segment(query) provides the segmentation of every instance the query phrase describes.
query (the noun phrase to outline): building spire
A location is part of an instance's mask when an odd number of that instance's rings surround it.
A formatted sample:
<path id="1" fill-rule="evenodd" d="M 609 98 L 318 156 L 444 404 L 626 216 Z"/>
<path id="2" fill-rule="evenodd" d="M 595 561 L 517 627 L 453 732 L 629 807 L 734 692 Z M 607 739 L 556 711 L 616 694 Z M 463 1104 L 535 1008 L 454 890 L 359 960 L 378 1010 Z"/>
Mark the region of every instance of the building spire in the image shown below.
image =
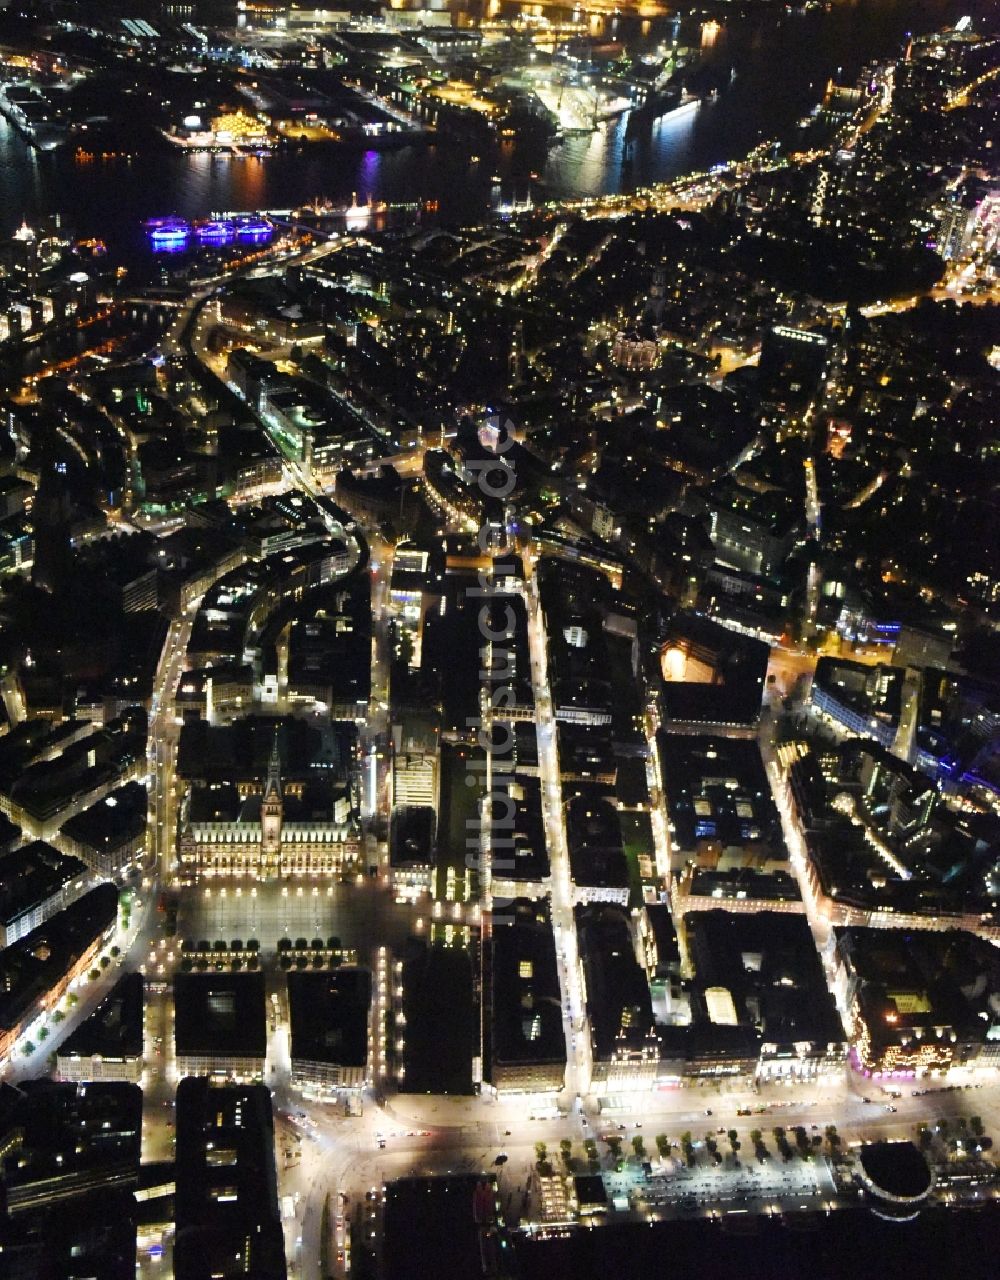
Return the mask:
<path id="1" fill-rule="evenodd" d="M 277 727 L 274 732 L 264 794 L 265 799 L 276 797 L 280 800 L 282 796 L 281 763 L 279 749 L 278 731 Z"/>

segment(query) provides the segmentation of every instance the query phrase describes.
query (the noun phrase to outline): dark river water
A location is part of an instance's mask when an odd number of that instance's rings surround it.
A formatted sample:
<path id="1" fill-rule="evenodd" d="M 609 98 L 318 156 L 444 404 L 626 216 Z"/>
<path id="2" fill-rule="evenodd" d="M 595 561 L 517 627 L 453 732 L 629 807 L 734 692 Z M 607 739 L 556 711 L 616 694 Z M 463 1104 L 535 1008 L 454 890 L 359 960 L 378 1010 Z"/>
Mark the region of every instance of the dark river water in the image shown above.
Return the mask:
<path id="1" fill-rule="evenodd" d="M 8 234 L 23 218 L 59 209 L 80 236 L 102 236 L 114 257 L 127 259 L 142 251 L 141 219 L 166 213 L 198 218 L 214 210 L 288 208 L 318 195 L 349 202 L 352 195 L 395 201 L 438 199 L 445 220 L 473 220 L 488 207 L 498 175 L 503 196 L 523 197 L 535 172 L 534 196 L 608 193 L 668 178 L 742 155 L 764 138 L 794 138 L 798 120 L 819 100 L 829 76 L 852 82 L 862 65 L 900 50 L 907 32 L 921 33 L 952 23 L 964 13 L 988 15 L 991 0 L 835 0 L 829 12 L 796 14 L 770 12 L 726 21 L 704 57 L 734 77 L 717 99 L 657 122 L 636 148 L 631 164 L 623 166 L 624 121 L 606 122 L 594 134 L 570 138 L 549 150 L 507 144 L 475 161 L 467 148 L 446 142 L 385 152 L 333 148 L 281 154 L 261 159 L 156 152 L 134 160 L 79 163 L 70 150 L 42 154 L 32 150 L 0 116 L 0 234 Z M 669 18 L 640 23 L 636 18 L 594 19 L 602 36 L 651 49 L 678 33 L 682 45 L 700 43 L 700 22 L 675 23 Z"/>

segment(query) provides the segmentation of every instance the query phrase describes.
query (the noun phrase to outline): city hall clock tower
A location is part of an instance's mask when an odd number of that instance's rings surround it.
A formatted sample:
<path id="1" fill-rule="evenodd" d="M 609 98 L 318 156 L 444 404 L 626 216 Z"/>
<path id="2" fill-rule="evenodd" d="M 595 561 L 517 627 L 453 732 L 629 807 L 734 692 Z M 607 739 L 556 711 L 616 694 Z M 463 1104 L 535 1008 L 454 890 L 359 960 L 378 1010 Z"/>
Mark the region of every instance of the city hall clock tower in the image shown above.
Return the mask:
<path id="1" fill-rule="evenodd" d="M 277 734 L 275 732 L 261 808 L 261 829 L 262 853 L 265 859 L 277 858 L 280 852 L 283 817 L 283 797 Z"/>

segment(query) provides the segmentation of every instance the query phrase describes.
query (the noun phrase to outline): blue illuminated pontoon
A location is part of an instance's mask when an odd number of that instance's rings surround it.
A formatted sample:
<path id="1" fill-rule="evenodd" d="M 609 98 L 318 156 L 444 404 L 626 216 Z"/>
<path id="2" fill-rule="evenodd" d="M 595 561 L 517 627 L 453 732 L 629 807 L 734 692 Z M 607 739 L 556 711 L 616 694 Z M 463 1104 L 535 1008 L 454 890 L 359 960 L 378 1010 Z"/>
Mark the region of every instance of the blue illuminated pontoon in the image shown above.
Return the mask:
<path id="1" fill-rule="evenodd" d="M 270 239 L 274 233 L 273 224 L 267 219 L 255 217 L 238 218 L 235 223 L 235 231 L 238 239 L 259 242 Z"/>
<path id="2" fill-rule="evenodd" d="M 203 247 L 221 247 L 238 240 L 247 243 L 259 244 L 272 240 L 276 229 L 269 219 L 255 215 L 246 215 L 234 219 L 220 218 L 192 222 L 176 217 L 150 219 L 143 224 L 153 251 L 162 253 L 179 252 L 187 249 L 192 241 Z"/>
<path id="3" fill-rule="evenodd" d="M 208 221 L 194 223 L 194 233 L 200 244 L 219 245 L 231 242 L 235 236 L 234 224 L 227 220 L 208 220 Z"/>
<path id="4" fill-rule="evenodd" d="M 154 251 L 172 252 L 185 248 L 191 233 L 191 226 L 186 220 L 178 218 L 162 218 L 149 220 L 143 224 Z"/>

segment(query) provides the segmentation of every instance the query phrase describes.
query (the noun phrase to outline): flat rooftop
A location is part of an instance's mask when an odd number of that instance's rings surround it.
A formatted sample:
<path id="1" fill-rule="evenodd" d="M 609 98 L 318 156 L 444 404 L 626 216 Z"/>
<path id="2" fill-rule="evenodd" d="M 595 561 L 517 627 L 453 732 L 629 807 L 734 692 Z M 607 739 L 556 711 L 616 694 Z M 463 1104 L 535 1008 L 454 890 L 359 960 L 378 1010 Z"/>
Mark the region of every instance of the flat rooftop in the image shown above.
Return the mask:
<path id="1" fill-rule="evenodd" d="M 181 1079 L 176 1094 L 176 1230 L 173 1273 L 178 1280 L 200 1280 L 217 1275 L 283 1280 L 286 1272 L 276 1184 L 273 1117 L 269 1090 L 264 1085 L 214 1086 L 204 1076 Z"/>
<path id="2" fill-rule="evenodd" d="M 603 1061 L 619 1048 L 638 1049 L 647 1047 L 654 1023 L 650 990 L 645 975 L 636 960 L 628 916 L 622 908 L 601 904 L 575 907 L 580 953 L 583 959 L 587 1010 L 590 1019 L 594 1057 Z"/>
<path id="3" fill-rule="evenodd" d="M 409 1092 L 468 1093 L 472 1092 L 472 1060 L 476 1035 L 474 1012 L 473 968 L 470 954 L 459 947 L 419 946 L 403 963 L 403 1007 L 406 1019 L 404 1058 L 405 1070 L 405 1090 Z"/>
<path id="4" fill-rule="evenodd" d="M 372 978 L 369 969 L 351 966 L 331 971 L 290 971 L 287 976 L 291 1031 L 291 1058 L 352 1067 L 364 1067 L 368 1059 L 368 1027 L 372 988 Z"/>
<path id="5" fill-rule="evenodd" d="M 492 937 L 492 1056 L 496 1064 L 565 1062 L 566 1052 L 555 945 L 547 902 L 518 899 L 505 908 L 494 913 Z"/>
<path id="6" fill-rule="evenodd" d="M 755 740 L 717 736 L 660 734 L 659 741 L 661 776 L 676 845 L 686 856 L 713 848 L 724 851 L 732 864 L 736 848 L 745 851 L 741 864 L 758 871 L 769 865 L 788 862 L 777 809 L 774 803 L 758 746 Z"/>
<path id="7" fill-rule="evenodd" d="M 472 1175 L 404 1179 L 389 1183 L 385 1195 L 383 1242 L 383 1280 L 481 1280 L 485 1275 L 501 1279 L 513 1276 L 513 1251 L 503 1232 L 497 1188 L 493 1177 Z"/>
<path id="8" fill-rule="evenodd" d="M 0 857 L 0 926 L 8 926 L 28 911 L 39 905 L 72 881 L 87 874 L 87 867 L 79 859 L 64 854 L 42 841 L 34 841 Z"/>
<path id="9" fill-rule="evenodd" d="M 113 884 L 102 884 L 88 892 L 40 926 L 0 952 L 0 1029 L 14 1028 L 39 999 L 55 985 L 96 939 L 113 926 L 118 910 L 118 891 Z"/>
<path id="10" fill-rule="evenodd" d="M 142 1056 L 143 1050 L 144 978 L 139 972 L 132 972 L 122 977 L 89 1017 L 63 1042 L 58 1051 L 60 1057 L 88 1057 L 99 1055 L 105 1058 Z"/>
<path id="11" fill-rule="evenodd" d="M 0 1148 L 7 1152 L 0 1160 L 7 1206 L 39 1207 L 52 1197 L 54 1181 L 68 1195 L 85 1195 L 99 1187 L 104 1194 L 116 1187 L 136 1183 L 140 1161 L 142 1093 L 136 1084 L 102 1081 L 84 1086 L 38 1078 L 5 1090 L 0 1102 Z M 21 1134 L 20 1147 L 12 1148 L 7 1144 L 13 1133 Z"/>
<path id="12" fill-rule="evenodd" d="M 721 1218 L 696 1216 L 652 1223 L 609 1224 L 597 1230 L 569 1232 L 562 1236 L 518 1235 L 515 1240 L 521 1280 L 548 1280 L 571 1276 L 576 1280 L 607 1280 L 608 1276 L 653 1277 L 697 1274 L 700 1270 L 712 1280 L 772 1280 L 781 1276 L 807 1276 L 819 1280 L 911 1280 L 921 1277 L 962 1275 L 963 1280 L 992 1280 L 996 1273 L 996 1243 L 1000 1238 L 1000 1209 L 993 1206 L 927 1208 L 914 1222 L 885 1222 L 863 1207 L 820 1213 L 765 1215 L 726 1214 Z"/>
<path id="13" fill-rule="evenodd" d="M 665 723 L 692 723 L 749 727 L 757 723 L 760 715 L 770 648 L 762 642 L 739 635 L 705 618 L 689 614 L 677 614 L 670 624 L 662 647 L 660 697 Z"/>
<path id="14" fill-rule="evenodd" d="M 260 972 L 224 972 L 199 974 L 177 973 L 174 978 L 175 1024 L 175 1045 L 178 1056 L 210 1055 L 265 1058 L 267 1044 L 264 975 Z"/>

